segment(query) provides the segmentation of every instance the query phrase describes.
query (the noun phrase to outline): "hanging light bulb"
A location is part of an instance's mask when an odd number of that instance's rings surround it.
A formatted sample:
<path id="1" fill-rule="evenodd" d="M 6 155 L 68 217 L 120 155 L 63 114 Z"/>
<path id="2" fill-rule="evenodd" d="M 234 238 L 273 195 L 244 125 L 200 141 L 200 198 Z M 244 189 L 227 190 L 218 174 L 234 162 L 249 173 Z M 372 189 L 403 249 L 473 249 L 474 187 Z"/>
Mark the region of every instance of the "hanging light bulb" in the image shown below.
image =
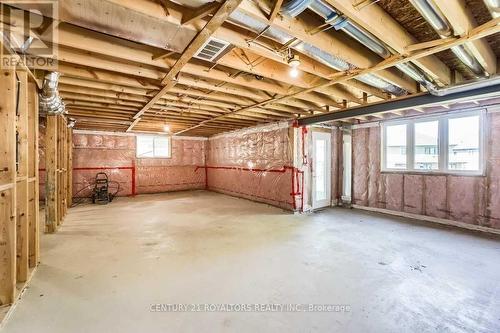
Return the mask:
<path id="1" fill-rule="evenodd" d="M 300 64 L 301 63 L 299 57 L 296 55 L 292 55 L 288 60 L 288 64 L 293 68 L 298 68 L 298 67 Z"/>
<path id="2" fill-rule="evenodd" d="M 170 126 L 168 125 L 164 125 L 163 128 L 164 132 L 170 132 Z"/>
<path id="3" fill-rule="evenodd" d="M 288 63 L 291 68 L 289 73 L 292 78 L 294 78 L 298 77 L 299 73 L 298 66 L 299 68 L 300 62 L 299 57 L 296 55 L 292 55 L 294 56 L 290 56 L 288 60 Z"/>

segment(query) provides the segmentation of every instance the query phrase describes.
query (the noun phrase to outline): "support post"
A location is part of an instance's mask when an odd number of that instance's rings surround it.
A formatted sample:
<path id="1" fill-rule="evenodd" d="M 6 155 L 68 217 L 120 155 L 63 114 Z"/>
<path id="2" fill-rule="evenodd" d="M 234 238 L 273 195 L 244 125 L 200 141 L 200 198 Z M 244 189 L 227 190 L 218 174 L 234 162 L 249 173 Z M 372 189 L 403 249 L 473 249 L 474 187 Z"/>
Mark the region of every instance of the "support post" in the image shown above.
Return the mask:
<path id="1" fill-rule="evenodd" d="M 16 173 L 16 137 L 15 120 L 16 84 L 15 71 L 12 69 L 4 69 L 0 71 L 0 137 L 2 140 L 0 147 L 0 256 L 0 305 L 11 304 L 15 297 L 16 269 L 16 191 L 15 183 Z"/>
<path id="2" fill-rule="evenodd" d="M 68 128 L 67 139 L 67 208 L 70 208 L 72 205 L 72 197 L 73 193 L 72 178 L 73 178 L 72 171 L 72 167 L 73 161 L 72 163 L 73 150 L 72 146 L 73 146 L 72 140 L 73 134 L 73 130 L 72 128 Z"/>
<path id="3" fill-rule="evenodd" d="M 17 131 L 16 135 L 17 141 L 17 166 L 16 189 L 17 206 L 16 235 L 16 243 L 17 247 L 16 252 L 17 258 L 16 262 L 17 274 L 17 282 L 24 282 L 27 280 L 29 271 L 28 256 L 28 241 L 29 237 L 28 218 L 28 109 L 28 75 L 26 71 L 22 70 L 16 71 L 17 83 L 17 103 L 16 107 L 17 111 Z"/>
<path id="4" fill-rule="evenodd" d="M 28 85 L 28 170 L 29 192 L 28 223 L 29 221 L 29 267 L 34 268 L 38 263 L 40 258 L 39 251 L 39 234 L 40 230 L 39 213 L 39 155 L 38 151 L 39 121 L 39 104 L 36 81 L 29 80 Z"/>
<path id="5" fill-rule="evenodd" d="M 45 211 L 46 218 L 45 225 L 45 231 L 48 233 L 53 233 L 56 231 L 58 224 L 58 181 L 57 158 L 57 144 L 58 116 L 54 115 L 47 115 L 45 146 L 46 170 L 45 193 L 46 197 L 45 202 L 46 206 Z"/>

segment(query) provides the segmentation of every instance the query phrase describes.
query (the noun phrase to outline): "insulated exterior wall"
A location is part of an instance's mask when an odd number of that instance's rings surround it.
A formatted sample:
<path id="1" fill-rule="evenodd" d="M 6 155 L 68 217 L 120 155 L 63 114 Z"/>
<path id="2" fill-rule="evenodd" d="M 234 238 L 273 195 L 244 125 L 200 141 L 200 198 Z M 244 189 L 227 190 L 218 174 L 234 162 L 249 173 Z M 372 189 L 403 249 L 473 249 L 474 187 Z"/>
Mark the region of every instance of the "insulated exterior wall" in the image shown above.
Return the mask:
<path id="1" fill-rule="evenodd" d="M 45 134 L 46 130 L 45 119 L 41 119 L 39 125 L 39 131 L 38 135 L 39 143 L 38 148 L 39 162 L 38 166 L 39 170 L 39 200 L 45 200 L 45 176 L 46 178 L 45 169 Z"/>
<path id="2" fill-rule="evenodd" d="M 206 187 L 205 172 L 198 167 L 205 165 L 205 157 L 207 146 L 207 140 L 191 138 L 176 137 L 171 139 L 171 158 L 136 158 L 136 137 L 132 135 L 118 135 L 111 133 L 80 133 L 76 131 L 73 135 L 73 197 L 89 197 L 92 192 L 95 176 L 99 172 L 105 172 L 111 181 L 110 188 L 111 192 L 118 190 L 118 196 L 125 196 L 135 194 L 156 193 L 180 190 L 201 189 Z M 44 181 L 43 164 L 41 164 L 40 180 Z M 40 148 L 43 153 L 43 135 L 41 135 Z M 41 191 L 45 187 L 41 183 Z"/>
<path id="3" fill-rule="evenodd" d="M 208 182 L 208 189 L 273 205 L 286 209 L 293 210 L 297 208 L 296 196 L 293 194 L 300 191 L 302 179 L 293 166 L 293 140 L 290 134 L 293 129 L 287 126 L 272 126 L 260 129 L 250 129 L 237 131 L 217 136 L 209 139 L 209 146 L 206 170 Z"/>
<path id="4" fill-rule="evenodd" d="M 486 149 L 485 153 L 486 169 L 485 176 L 436 175 L 426 174 L 381 172 L 380 149 L 380 126 L 353 129 L 353 203 L 358 205 L 392 210 L 435 217 L 500 229 L 500 113 L 488 113 L 486 117 Z"/>

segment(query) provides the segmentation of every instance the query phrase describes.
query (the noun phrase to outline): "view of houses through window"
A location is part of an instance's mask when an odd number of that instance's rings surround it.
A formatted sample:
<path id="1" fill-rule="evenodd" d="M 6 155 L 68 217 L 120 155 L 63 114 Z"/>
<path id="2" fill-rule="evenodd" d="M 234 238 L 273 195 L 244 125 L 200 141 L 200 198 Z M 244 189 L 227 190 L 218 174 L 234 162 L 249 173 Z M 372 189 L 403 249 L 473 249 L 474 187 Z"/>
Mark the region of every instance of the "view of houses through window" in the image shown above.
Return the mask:
<path id="1" fill-rule="evenodd" d="M 480 113 L 459 117 L 452 117 L 447 115 L 439 117 L 421 118 L 400 122 L 384 124 L 383 129 L 384 140 L 383 153 L 383 169 L 422 171 L 480 171 L 481 165 L 480 161 L 481 137 Z"/>

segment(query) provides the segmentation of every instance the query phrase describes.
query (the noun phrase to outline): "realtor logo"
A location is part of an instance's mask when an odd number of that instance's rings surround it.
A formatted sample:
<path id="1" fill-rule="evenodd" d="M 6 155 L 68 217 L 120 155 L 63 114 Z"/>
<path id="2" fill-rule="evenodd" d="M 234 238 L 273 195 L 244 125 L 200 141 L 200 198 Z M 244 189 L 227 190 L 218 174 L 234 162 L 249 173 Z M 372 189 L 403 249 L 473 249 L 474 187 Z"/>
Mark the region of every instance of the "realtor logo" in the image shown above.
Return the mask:
<path id="1" fill-rule="evenodd" d="M 1 21 L 0 32 L 2 38 L 1 57 L 1 69 L 14 68 L 22 61 L 27 67 L 37 69 L 54 70 L 57 63 L 57 30 L 55 29 L 58 16 L 58 0 L 52 0 L 31 1 L 19 0 L 7 0 L 0 3 L 0 17 Z"/>

